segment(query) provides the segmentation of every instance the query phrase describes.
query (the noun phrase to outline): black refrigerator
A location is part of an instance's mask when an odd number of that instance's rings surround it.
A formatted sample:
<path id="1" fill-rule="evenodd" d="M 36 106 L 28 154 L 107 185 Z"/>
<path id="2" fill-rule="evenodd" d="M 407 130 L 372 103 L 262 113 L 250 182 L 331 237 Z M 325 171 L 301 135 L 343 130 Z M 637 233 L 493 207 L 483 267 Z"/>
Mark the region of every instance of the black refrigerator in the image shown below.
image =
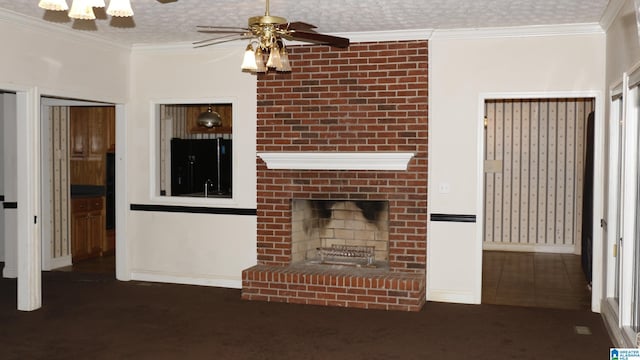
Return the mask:
<path id="1" fill-rule="evenodd" d="M 227 195 L 231 195 L 232 173 L 231 158 L 232 140 L 219 138 L 213 139 L 186 139 L 172 138 L 171 143 L 171 196 L 202 196 Z"/>

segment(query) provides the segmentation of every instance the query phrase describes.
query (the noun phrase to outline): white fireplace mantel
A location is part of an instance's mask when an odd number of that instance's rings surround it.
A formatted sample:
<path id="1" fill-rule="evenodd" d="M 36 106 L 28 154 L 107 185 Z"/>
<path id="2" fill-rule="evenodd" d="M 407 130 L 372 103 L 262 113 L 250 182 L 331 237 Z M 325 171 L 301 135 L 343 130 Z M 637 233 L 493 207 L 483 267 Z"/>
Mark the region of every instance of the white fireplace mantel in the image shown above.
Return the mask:
<path id="1" fill-rule="evenodd" d="M 310 170 L 407 170 L 408 164 L 414 153 L 410 152 L 265 152 L 256 154 L 264 160 L 268 169 Z"/>

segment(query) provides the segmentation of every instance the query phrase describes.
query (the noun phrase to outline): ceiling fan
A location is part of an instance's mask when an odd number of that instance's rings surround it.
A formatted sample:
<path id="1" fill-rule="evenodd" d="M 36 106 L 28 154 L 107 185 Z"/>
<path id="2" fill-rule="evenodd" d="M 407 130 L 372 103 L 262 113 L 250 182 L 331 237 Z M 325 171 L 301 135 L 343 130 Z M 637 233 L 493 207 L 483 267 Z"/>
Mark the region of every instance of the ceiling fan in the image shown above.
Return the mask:
<path id="1" fill-rule="evenodd" d="M 246 49 L 242 69 L 251 72 L 265 72 L 270 68 L 274 68 L 278 71 L 291 71 L 285 46 L 283 40 L 298 41 L 327 45 L 340 48 L 345 48 L 349 46 L 350 42 L 348 38 L 322 34 L 315 31 L 316 26 L 303 22 L 287 22 L 286 18 L 270 15 L 269 8 L 269 0 L 266 0 L 266 8 L 264 16 L 256 16 L 248 18 L 248 27 L 206 26 L 197 26 L 199 32 L 221 34 L 225 35 L 199 41 L 193 43 L 195 47 L 203 47 L 237 40 L 252 39 Z M 269 54 L 265 65 L 263 57 Z"/>

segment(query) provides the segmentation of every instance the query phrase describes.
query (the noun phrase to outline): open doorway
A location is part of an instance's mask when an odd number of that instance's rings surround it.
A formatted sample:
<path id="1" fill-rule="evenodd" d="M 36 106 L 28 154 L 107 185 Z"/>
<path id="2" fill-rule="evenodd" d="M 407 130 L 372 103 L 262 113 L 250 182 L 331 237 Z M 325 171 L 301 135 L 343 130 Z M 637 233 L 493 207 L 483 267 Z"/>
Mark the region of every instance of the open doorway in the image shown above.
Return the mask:
<path id="1" fill-rule="evenodd" d="M 41 111 L 42 139 L 42 193 L 43 225 L 42 229 L 43 249 L 43 270 L 101 273 L 115 275 L 115 107 L 109 104 L 49 98 L 43 98 Z"/>
<path id="2" fill-rule="evenodd" d="M 8 278 L 17 278 L 17 245 L 15 240 L 17 233 L 17 228 L 16 224 L 17 216 L 16 210 L 17 206 L 17 186 L 16 169 L 17 163 L 15 146 L 16 132 L 16 124 L 15 122 L 17 107 L 16 93 L 0 90 L 0 271 L 3 277 Z"/>
<path id="3" fill-rule="evenodd" d="M 592 213 L 588 205 L 593 197 L 593 184 L 592 177 L 593 161 L 589 162 L 588 149 L 593 150 L 593 138 L 589 139 L 587 130 L 590 116 L 592 123 L 595 106 L 595 98 L 485 99 L 484 161 L 484 213 L 482 302 L 494 304 L 585 309 L 591 308 L 590 282 L 592 243 Z"/>

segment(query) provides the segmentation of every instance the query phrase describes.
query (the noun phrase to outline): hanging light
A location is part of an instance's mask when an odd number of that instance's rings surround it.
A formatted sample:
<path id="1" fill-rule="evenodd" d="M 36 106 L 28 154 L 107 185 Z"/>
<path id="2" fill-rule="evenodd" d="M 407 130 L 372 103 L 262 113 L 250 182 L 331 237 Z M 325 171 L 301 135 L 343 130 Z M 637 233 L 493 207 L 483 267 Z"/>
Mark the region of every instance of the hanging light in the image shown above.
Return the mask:
<path id="1" fill-rule="evenodd" d="M 281 67 L 281 68 L 276 70 L 283 72 L 288 72 L 292 71 L 286 48 L 283 43 L 283 45 L 280 51 Z"/>
<path id="2" fill-rule="evenodd" d="M 88 0 L 89 5 L 90 5 L 95 8 L 104 8 L 105 6 L 105 1 L 103 0 Z"/>
<path id="3" fill-rule="evenodd" d="M 69 8 L 65 0 L 40 0 L 38 6 L 43 9 L 47 10 L 56 11 L 65 11 L 69 9 Z"/>
<path id="4" fill-rule="evenodd" d="M 260 46 L 258 46 L 255 52 L 256 68 L 256 72 L 259 73 L 263 73 L 268 71 L 267 67 L 265 66 L 263 54 L 262 50 Z"/>
<path id="5" fill-rule="evenodd" d="M 68 16 L 74 19 L 89 20 L 93 20 L 96 18 L 93 11 L 93 7 L 90 5 L 88 0 L 73 0 L 71 8 L 69 11 Z"/>
<path id="6" fill-rule="evenodd" d="M 267 63 L 267 67 L 270 68 L 275 68 L 277 69 L 282 67 L 282 65 L 280 57 L 280 50 L 277 44 L 277 43 L 274 42 L 271 47 Z"/>
<path id="7" fill-rule="evenodd" d="M 212 110 L 212 106 L 210 104 L 207 111 L 203 112 L 198 116 L 197 120 L 197 124 L 204 127 L 208 128 L 217 127 L 222 125 L 222 120 L 220 114 Z"/>
<path id="8" fill-rule="evenodd" d="M 248 44 L 244 54 L 243 64 L 242 62 L 241 69 L 244 71 L 254 72 L 258 70 L 257 69 L 256 56 L 251 43 L 249 44 Z"/>
<path id="9" fill-rule="evenodd" d="M 111 0 L 107 9 L 106 13 L 109 15 L 119 17 L 130 17 L 134 14 L 129 0 Z"/>

